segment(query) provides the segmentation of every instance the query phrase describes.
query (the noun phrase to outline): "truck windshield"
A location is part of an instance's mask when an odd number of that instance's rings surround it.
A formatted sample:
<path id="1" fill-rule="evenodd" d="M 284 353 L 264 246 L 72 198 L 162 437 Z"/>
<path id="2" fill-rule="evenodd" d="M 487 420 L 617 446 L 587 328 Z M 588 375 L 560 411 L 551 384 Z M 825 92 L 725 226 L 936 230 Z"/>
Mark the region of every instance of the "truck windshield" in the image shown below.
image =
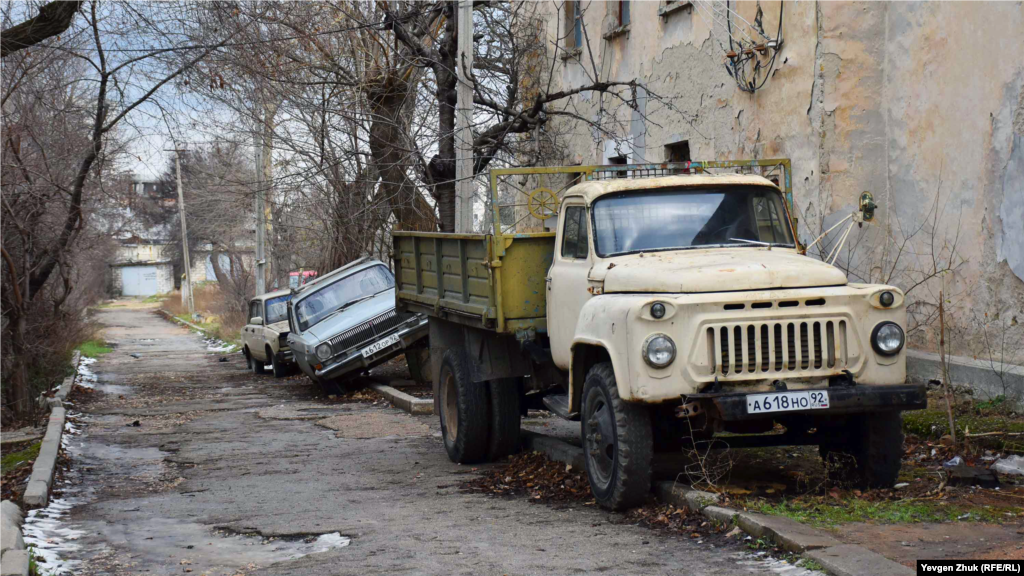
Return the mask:
<path id="1" fill-rule="evenodd" d="M 265 301 L 265 311 L 266 315 L 265 322 L 267 325 L 287 320 L 287 303 L 292 295 L 285 295 Z"/>
<path id="2" fill-rule="evenodd" d="M 686 249 L 710 246 L 754 246 L 766 244 L 793 247 L 793 241 L 781 194 L 772 188 L 751 186 L 685 188 L 638 191 L 604 196 L 593 203 L 593 220 L 596 252 L 602 257 L 646 251 Z"/>
<path id="3" fill-rule="evenodd" d="M 295 310 L 300 331 L 307 330 L 347 304 L 358 299 L 371 296 L 394 287 L 394 277 L 384 265 L 378 265 L 354 273 L 338 280 L 320 289 L 303 299 L 296 305 Z"/>

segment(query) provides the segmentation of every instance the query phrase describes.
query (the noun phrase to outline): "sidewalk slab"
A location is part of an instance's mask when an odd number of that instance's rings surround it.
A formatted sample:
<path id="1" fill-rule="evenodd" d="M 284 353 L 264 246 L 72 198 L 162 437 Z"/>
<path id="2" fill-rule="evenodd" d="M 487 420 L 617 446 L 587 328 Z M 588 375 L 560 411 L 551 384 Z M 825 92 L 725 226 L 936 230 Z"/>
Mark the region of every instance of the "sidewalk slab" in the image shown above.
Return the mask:
<path id="1" fill-rule="evenodd" d="M 381 394 L 397 407 L 413 415 L 429 415 L 433 414 L 433 399 L 421 399 L 400 391 L 390 386 L 382 384 L 374 384 L 369 387 Z"/>
<path id="2" fill-rule="evenodd" d="M 887 559 L 882 556 L 867 549 L 856 545 L 839 545 L 806 552 L 806 556 L 818 562 L 833 576 L 873 576 L 877 575 L 894 576 L 910 576 L 917 574 L 915 570 Z"/>
<path id="3" fill-rule="evenodd" d="M 49 491 L 54 475 L 59 450 L 66 417 L 65 409 L 61 407 L 54 407 L 50 415 L 46 433 L 40 447 L 40 452 L 33 465 L 32 473 L 23 500 L 27 506 L 47 506 Z"/>

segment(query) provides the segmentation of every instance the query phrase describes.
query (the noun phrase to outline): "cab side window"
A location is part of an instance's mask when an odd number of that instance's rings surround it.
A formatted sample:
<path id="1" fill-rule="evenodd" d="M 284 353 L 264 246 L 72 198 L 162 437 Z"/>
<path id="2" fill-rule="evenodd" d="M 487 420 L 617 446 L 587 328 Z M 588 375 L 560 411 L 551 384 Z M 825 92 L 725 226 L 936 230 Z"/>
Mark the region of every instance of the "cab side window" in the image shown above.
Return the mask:
<path id="1" fill-rule="evenodd" d="M 250 304 L 250 323 L 254 323 L 252 321 L 253 318 L 261 317 L 261 306 L 259 301 L 252 301 Z"/>
<path id="2" fill-rule="evenodd" d="M 588 230 L 586 218 L 586 209 L 582 206 L 571 206 L 566 208 L 562 241 L 561 254 L 563 258 L 583 259 L 587 258 L 589 249 L 588 236 Z"/>

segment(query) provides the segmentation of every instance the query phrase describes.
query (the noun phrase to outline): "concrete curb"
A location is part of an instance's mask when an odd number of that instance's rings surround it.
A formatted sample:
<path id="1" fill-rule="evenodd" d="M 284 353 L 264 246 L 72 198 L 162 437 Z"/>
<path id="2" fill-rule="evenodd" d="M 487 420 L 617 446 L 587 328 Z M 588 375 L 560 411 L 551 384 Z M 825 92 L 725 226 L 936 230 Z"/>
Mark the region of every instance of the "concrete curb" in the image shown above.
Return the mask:
<path id="1" fill-rule="evenodd" d="M 717 505 L 720 499 L 718 494 L 691 489 L 688 485 L 668 481 L 655 483 L 651 490 L 657 498 L 665 503 L 700 511 L 705 517 L 719 524 L 735 525 L 754 538 L 769 540 L 787 551 L 807 556 L 822 565 L 828 573 L 836 576 L 913 575 L 915 571 L 860 546 L 843 544 L 828 534 L 788 518 L 745 512 Z M 572 464 L 582 470 L 584 466 L 582 449 L 562 440 L 529 431 L 521 431 L 523 449 L 544 452 L 550 459 Z"/>
<path id="2" fill-rule="evenodd" d="M 18 505 L 11 501 L 5 499 L 0 505 L 0 573 L 4 576 L 27 575 L 29 568 L 29 558 L 20 527 L 23 519 L 23 515 Z"/>
<path id="3" fill-rule="evenodd" d="M 429 415 L 433 414 L 433 399 L 421 399 L 400 391 L 390 386 L 382 384 L 373 384 L 369 387 L 381 394 L 397 407 L 413 415 Z"/>
<path id="4" fill-rule="evenodd" d="M 569 464 L 581 471 L 585 468 L 583 449 L 561 440 L 552 437 L 525 430 L 521 430 L 520 435 L 520 440 L 524 450 L 542 452 L 551 459 Z"/>
<path id="5" fill-rule="evenodd" d="M 1024 366 L 1009 364 L 1002 365 L 960 356 L 948 356 L 950 379 L 953 384 L 966 384 L 984 397 L 989 398 L 1004 394 L 1010 396 L 1013 391 L 1024 392 Z M 907 353 L 907 374 L 909 382 L 917 384 L 926 384 L 931 380 L 944 380 L 941 360 L 938 354 L 910 349 Z M 1018 403 L 1018 408 L 1024 408 L 1024 397 Z"/>
<path id="6" fill-rule="evenodd" d="M 26 506 L 42 507 L 47 505 L 56 466 L 56 462 L 60 446 L 66 418 L 66 412 L 63 407 L 57 406 L 51 412 L 46 432 L 42 442 L 39 454 L 34 463 L 32 471 L 23 499 Z"/>
<path id="7" fill-rule="evenodd" d="M 157 309 L 157 313 L 163 316 L 168 320 L 188 327 L 199 332 L 208 337 L 212 337 L 206 330 L 191 322 L 179 319 L 168 311 L 163 309 Z"/>

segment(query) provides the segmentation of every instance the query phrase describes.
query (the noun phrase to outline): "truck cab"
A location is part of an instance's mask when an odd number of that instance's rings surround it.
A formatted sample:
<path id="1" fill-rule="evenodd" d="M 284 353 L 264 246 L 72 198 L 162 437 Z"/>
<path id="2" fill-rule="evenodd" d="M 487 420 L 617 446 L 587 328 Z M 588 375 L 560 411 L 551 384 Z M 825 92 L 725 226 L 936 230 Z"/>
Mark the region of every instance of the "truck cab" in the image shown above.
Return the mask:
<path id="1" fill-rule="evenodd" d="M 588 476 L 595 498 L 606 508 L 621 509 L 641 502 L 649 490 L 653 452 L 711 440 L 729 448 L 801 444 L 818 445 L 831 473 L 864 486 L 892 486 L 899 472 L 902 440 L 900 412 L 925 407 L 923 387 L 906 385 L 904 294 L 894 286 L 850 283 L 841 269 L 804 254 L 797 241 L 785 193 L 762 175 L 702 173 L 641 178 L 589 178 L 565 191 L 549 221 L 555 234 L 496 234 L 485 239 L 494 309 L 483 309 L 479 327 L 467 327 L 468 308 L 446 314 L 443 299 L 423 298 L 424 271 L 437 264 L 417 259 L 417 297 L 400 287 L 397 299 L 415 307 L 432 301 L 431 346 L 443 433 L 447 420 L 459 423 L 455 441 L 486 412 L 476 437 L 508 433 L 510 417 L 494 404 L 518 381 L 518 409 L 540 395 L 545 408 L 579 422 Z M 515 310 L 543 274 L 543 317 L 524 318 Z M 431 239 L 442 262 L 472 268 L 468 246 L 445 246 L 435 233 Z M 426 250 L 396 239 L 399 276 Z M 467 451 L 445 438 L 450 458 L 494 456 L 494 451 Z M 471 400 L 474 385 L 487 390 L 488 398 Z M 465 410 L 467 400 L 491 406 Z"/>

